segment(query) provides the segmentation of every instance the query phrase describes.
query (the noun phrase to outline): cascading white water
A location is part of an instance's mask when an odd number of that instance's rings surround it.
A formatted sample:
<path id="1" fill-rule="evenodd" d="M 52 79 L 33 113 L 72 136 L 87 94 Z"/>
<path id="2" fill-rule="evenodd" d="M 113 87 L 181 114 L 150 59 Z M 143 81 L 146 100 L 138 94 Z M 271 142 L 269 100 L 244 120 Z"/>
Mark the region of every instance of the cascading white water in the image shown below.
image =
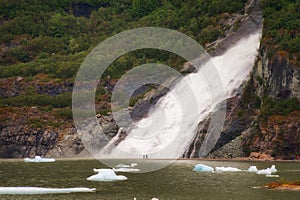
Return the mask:
<path id="1" fill-rule="evenodd" d="M 170 92 L 160 99 L 157 103 L 149 112 L 149 116 L 136 123 L 133 129 L 128 132 L 128 136 L 106 155 L 102 153 L 102 157 L 119 158 L 140 158 L 146 154 L 151 158 L 177 158 L 181 156 L 193 138 L 198 124 L 201 120 L 205 119 L 217 104 L 212 104 L 211 93 L 212 88 L 208 88 L 205 80 L 216 78 L 205 75 L 203 78 L 203 70 L 209 70 L 210 64 L 205 64 L 199 68 L 198 73 L 193 73 L 186 76 L 174 86 Z M 226 98 L 232 97 L 245 79 L 246 80 L 255 61 L 260 42 L 261 34 L 261 30 L 242 39 L 225 52 L 222 56 L 214 57 L 211 60 L 214 64 L 220 76 L 226 94 Z M 118 138 L 118 134 L 112 140 L 108 146 L 110 146 Z M 221 98 L 214 102 L 220 102 L 225 99 Z M 186 112 L 182 112 L 183 107 L 189 110 Z M 186 89 L 188 84 L 191 90 Z M 197 103 L 192 102 L 194 98 Z"/>

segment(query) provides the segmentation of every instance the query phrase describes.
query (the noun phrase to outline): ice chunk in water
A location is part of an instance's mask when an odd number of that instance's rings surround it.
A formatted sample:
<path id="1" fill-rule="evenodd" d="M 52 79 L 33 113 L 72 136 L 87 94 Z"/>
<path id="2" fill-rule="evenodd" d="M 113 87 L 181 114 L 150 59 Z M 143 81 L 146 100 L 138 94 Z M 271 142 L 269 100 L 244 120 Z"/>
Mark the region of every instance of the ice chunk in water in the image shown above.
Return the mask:
<path id="1" fill-rule="evenodd" d="M 275 166 L 276 165 L 272 165 L 270 170 L 271 170 L 272 173 L 274 173 L 278 171 Z"/>
<path id="2" fill-rule="evenodd" d="M 229 167 L 217 167 L 214 169 L 218 172 L 234 172 L 243 171 L 239 169 L 238 168 L 230 167 Z"/>
<path id="3" fill-rule="evenodd" d="M 258 170 L 256 166 L 250 166 L 247 171 L 250 172 L 257 172 Z"/>
<path id="4" fill-rule="evenodd" d="M 256 173 L 256 174 L 263 175 L 271 175 L 272 173 L 270 169 L 271 168 L 267 168 L 267 169 L 258 170 Z"/>
<path id="5" fill-rule="evenodd" d="M 120 175 L 116 175 L 114 171 L 111 169 L 94 169 L 94 172 L 98 172 L 98 174 L 94 175 L 91 176 L 87 178 L 87 180 L 92 181 L 108 181 L 123 180 L 127 180 L 127 177 Z"/>
<path id="6" fill-rule="evenodd" d="M 266 177 L 276 177 L 276 178 L 280 176 L 278 175 L 274 175 L 270 174 L 272 175 L 267 174 Z"/>
<path id="7" fill-rule="evenodd" d="M 214 168 L 211 167 L 206 165 L 201 164 L 197 164 L 197 166 L 196 164 L 193 170 L 193 171 L 197 171 L 208 172 L 214 171 Z"/>
<path id="8" fill-rule="evenodd" d="M 132 163 L 129 165 L 123 164 L 119 164 L 114 167 L 116 168 L 113 168 L 113 171 L 118 172 L 137 172 L 141 170 L 136 168 L 133 168 L 139 164 L 136 163 Z"/>
<path id="9" fill-rule="evenodd" d="M 46 194 L 61 193 L 65 193 L 84 192 L 93 192 L 97 189 L 93 188 L 91 189 L 89 188 L 82 188 L 84 187 L 78 188 L 50 188 L 32 187 L 0 187 L 0 194 Z"/>
<path id="10" fill-rule="evenodd" d="M 256 174 L 263 175 L 272 175 L 270 174 L 274 173 L 278 171 L 275 166 L 276 165 L 272 165 L 271 168 L 264 169 L 260 170 L 257 171 Z"/>
<path id="11" fill-rule="evenodd" d="M 132 166 L 124 164 L 123 164 L 119 164 L 114 167 L 119 168 L 128 168 Z"/>
<path id="12" fill-rule="evenodd" d="M 136 163 L 131 163 L 131 167 L 135 167 L 139 164 Z"/>
<path id="13" fill-rule="evenodd" d="M 34 159 L 26 158 L 25 157 L 24 162 L 55 162 L 55 159 L 53 158 L 43 158 L 40 156 L 35 156 L 35 158 Z"/>
<path id="14" fill-rule="evenodd" d="M 136 172 L 140 171 L 140 169 L 134 168 L 113 168 L 113 171 L 116 172 Z"/>

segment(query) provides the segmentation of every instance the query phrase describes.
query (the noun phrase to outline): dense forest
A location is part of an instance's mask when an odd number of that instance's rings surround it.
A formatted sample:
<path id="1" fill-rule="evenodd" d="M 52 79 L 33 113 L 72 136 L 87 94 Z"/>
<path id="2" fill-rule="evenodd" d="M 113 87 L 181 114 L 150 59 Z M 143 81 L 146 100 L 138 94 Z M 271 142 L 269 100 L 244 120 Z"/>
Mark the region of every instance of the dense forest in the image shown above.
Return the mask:
<path id="1" fill-rule="evenodd" d="M 270 57 L 277 51 L 281 51 L 286 54 L 287 54 L 289 58 L 296 66 L 300 67 L 300 51 L 299 53 L 300 45 L 300 28 L 300 0 L 279 0 L 281 1 L 262 0 L 261 4 L 263 11 L 263 15 L 265 20 L 264 25 L 264 33 L 263 44 L 268 45 L 274 47 L 270 53 Z"/>
<path id="2" fill-rule="evenodd" d="M 170 28 L 188 35 L 204 46 L 222 36 L 231 27 L 221 22 L 243 11 L 245 0 L 219 0 L 207 1 L 202 0 L 196 1 L 154 1 L 127 0 L 115 1 L 78 0 L 73 1 L 63 0 L 45 1 L 37 0 L 7 1 L 0 1 L 0 32 L 1 36 L 0 41 L 1 47 L 0 56 L 0 78 L 6 78 L 20 76 L 26 79 L 29 83 L 38 80 L 42 82 L 53 82 L 58 84 L 63 82 L 72 83 L 77 71 L 86 55 L 98 44 L 105 39 L 122 31 L 138 27 L 145 27 L 149 26 Z M 178 56 L 165 52 L 154 50 L 140 50 L 128 54 L 118 59 L 106 70 L 104 77 L 118 78 L 126 71 L 134 66 L 149 62 L 161 62 L 179 69 L 184 61 Z M 32 87 L 27 87 L 23 95 L 0 99 L 0 105 L 21 107 L 32 106 L 46 107 L 51 110 L 53 108 L 70 107 L 71 99 L 71 92 L 53 96 L 48 96 L 44 94 L 37 94 Z M 103 98 L 107 99 L 104 88 L 100 86 L 97 92 L 99 99 Z M 237 27 L 239 22 L 235 22 Z"/>

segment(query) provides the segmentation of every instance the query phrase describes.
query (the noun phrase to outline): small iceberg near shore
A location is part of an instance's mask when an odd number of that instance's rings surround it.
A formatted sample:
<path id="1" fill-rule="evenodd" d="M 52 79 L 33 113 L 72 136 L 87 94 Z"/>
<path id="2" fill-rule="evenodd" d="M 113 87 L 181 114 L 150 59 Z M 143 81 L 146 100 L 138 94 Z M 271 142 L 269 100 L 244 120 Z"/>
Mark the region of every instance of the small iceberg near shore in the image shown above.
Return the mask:
<path id="1" fill-rule="evenodd" d="M 250 172 L 257 172 L 258 170 L 256 166 L 250 166 L 247 171 Z"/>
<path id="2" fill-rule="evenodd" d="M 272 178 L 278 178 L 280 176 L 278 175 L 271 175 L 273 174 L 269 175 L 269 174 L 265 176 L 267 177 L 272 177 L 270 178 L 274 177 Z"/>
<path id="3" fill-rule="evenodd" d="M 275 165 L 272 165 L 271 168 L 271 172 L 273 173 L 275 173 L 279 170 L 277 170 Z"/>
<path id="4" fill-rule="evenodd" d="M 213 172 L 214 170 L 215 169 L 211 167 L 206 165 L 201 164 L 197 164 L 197 166 L 196 164 L 193 170 L 193 171 L 204 172 Z"/>
<path id="5" fill-rule="evenodd" d="M 114 167 L 116 168 L 127 168 L 131 167 L 131 165 L 121 164 L 119 164 Z"/>
<path id="6" fill-rule="evenodd" d="M 257 171 L 256 174 L 263 175 L 271 175 L 272 173 L 276 173 L 278 171 L 275 166 L 276 165 L 272 165 L 271 168 L 264 169 L 260 170 Z"/>
<path id="7" fill-rule="evenodd" d="M 115 172 L 139 172 L 140 170 L 141 169 L 133 168 L 113 168 L 112 170 Z"/>
<path id="8" fill-rule="evenodd" d="M 43 158 L 40 156 L 34 156 L 36 157 L 32 159 L 28 158 L 26 158 L 25 157 L 24 162 L 55 162 L 55 159 L 53 158 Z"/>
<path id="9" fill-rule="evenodd" d="M 231 167 L 217 167 L 215 168 L 216 172 L 238 172 L 243 170 L 237 168 Z"/>
<path id="10" fill-rule="evenodd" d="M 256 174 L 261 175 L 270 175 L 273 173 L 268 169 L 261 169 L 263 170 L 258 170 L 256 173 Z"/>
<path id="11" fill-rule="evenodd" d="M 87 180 L 92 181 L 112 181 L 123 180 L 127 180 L 127 177 L 126 177 L 122 175 L 116 175 L 115 172 L 111 169 L 95 169 L 92 171 L 97 172 L 99 173 L 95 175 L 93 175 L 87 178 Z"/>
<path id="12" fill-rule="evenodd" d="M 78 188 L 51 188 L 33 187 L 0 187 L 0 194 L 56 194 L 69 193 L 88 192 L 93 192 L 97 189 L 93 188 L 86 188 L 82 187 Z"/>
<path id="13" fill-rule="evenodd" d="M 141 170 L 133 167 L 135 167 L 139 164 L 135 163 L 131 163 L 130 165 L 120 164 L 116 165 L 114 169 L 113 167 L 113 171 L 116 172 L 138 172 Z"/>

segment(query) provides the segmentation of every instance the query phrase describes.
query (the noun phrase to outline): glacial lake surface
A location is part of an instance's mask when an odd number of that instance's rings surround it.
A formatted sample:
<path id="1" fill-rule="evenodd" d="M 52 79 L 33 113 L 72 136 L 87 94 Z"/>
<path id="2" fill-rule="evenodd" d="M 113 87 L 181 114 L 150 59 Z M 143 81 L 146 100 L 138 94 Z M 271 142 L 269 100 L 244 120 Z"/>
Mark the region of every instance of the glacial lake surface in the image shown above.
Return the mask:
<path id="1" fill-rule="evenodd" d="M 86 178 L 94 174 L 93 168 L 108 168 L 97 160 L 58 160 L 53 163 L 24 163 L 23 160 L 0 160 L 0 187 L 10 187 L 24 186 L 54 188 L 86 187 L 91 188 L 96 188 L 96 192 L 90 193 L 83 193 L 28 195 L 0 195 L 0 200 L 7 199 L 64 199 L 68 200 L 75 199 L 96 200 L 100 199 L 109 200 L 129 199 L 134 200 L 149 200 L 155 197 L 160 200 L 167 199 L 234 200 L 300 200 L 300 191 L 283 191 L 271 190 L 261 187 L 268 183 L 274 181 L 285 180 L 289 181 L 300 180 L 300 163 L 294 162 L 258 162 L 236 161 L 210 161 L 188 160 L 179 160 L 163 169 L 157 171 L 146 173 L 116 173 L 119 175 L 124 175 L 128 177 L 127 181 L 107 182 L 95 182 L 87 181 Z M 194 165 L 199 163 L 208 165 L 213 167 L 220 166 L 227 166 L 236 167 L 245 170 L 251 165 L 255 165 L 260 169 L 269 167 L 274 163 L 278 171 L 279 178 L 268 178 L 263 175 L 247 172 L 225 172 L 221 173 L 197 172 L 192 171 Z M 138 165 L 158 165 L 164 162 L 164 160 L 137 160 Z M 130 164 L 124 160 L 120 160 L 119 163 Z"/>

